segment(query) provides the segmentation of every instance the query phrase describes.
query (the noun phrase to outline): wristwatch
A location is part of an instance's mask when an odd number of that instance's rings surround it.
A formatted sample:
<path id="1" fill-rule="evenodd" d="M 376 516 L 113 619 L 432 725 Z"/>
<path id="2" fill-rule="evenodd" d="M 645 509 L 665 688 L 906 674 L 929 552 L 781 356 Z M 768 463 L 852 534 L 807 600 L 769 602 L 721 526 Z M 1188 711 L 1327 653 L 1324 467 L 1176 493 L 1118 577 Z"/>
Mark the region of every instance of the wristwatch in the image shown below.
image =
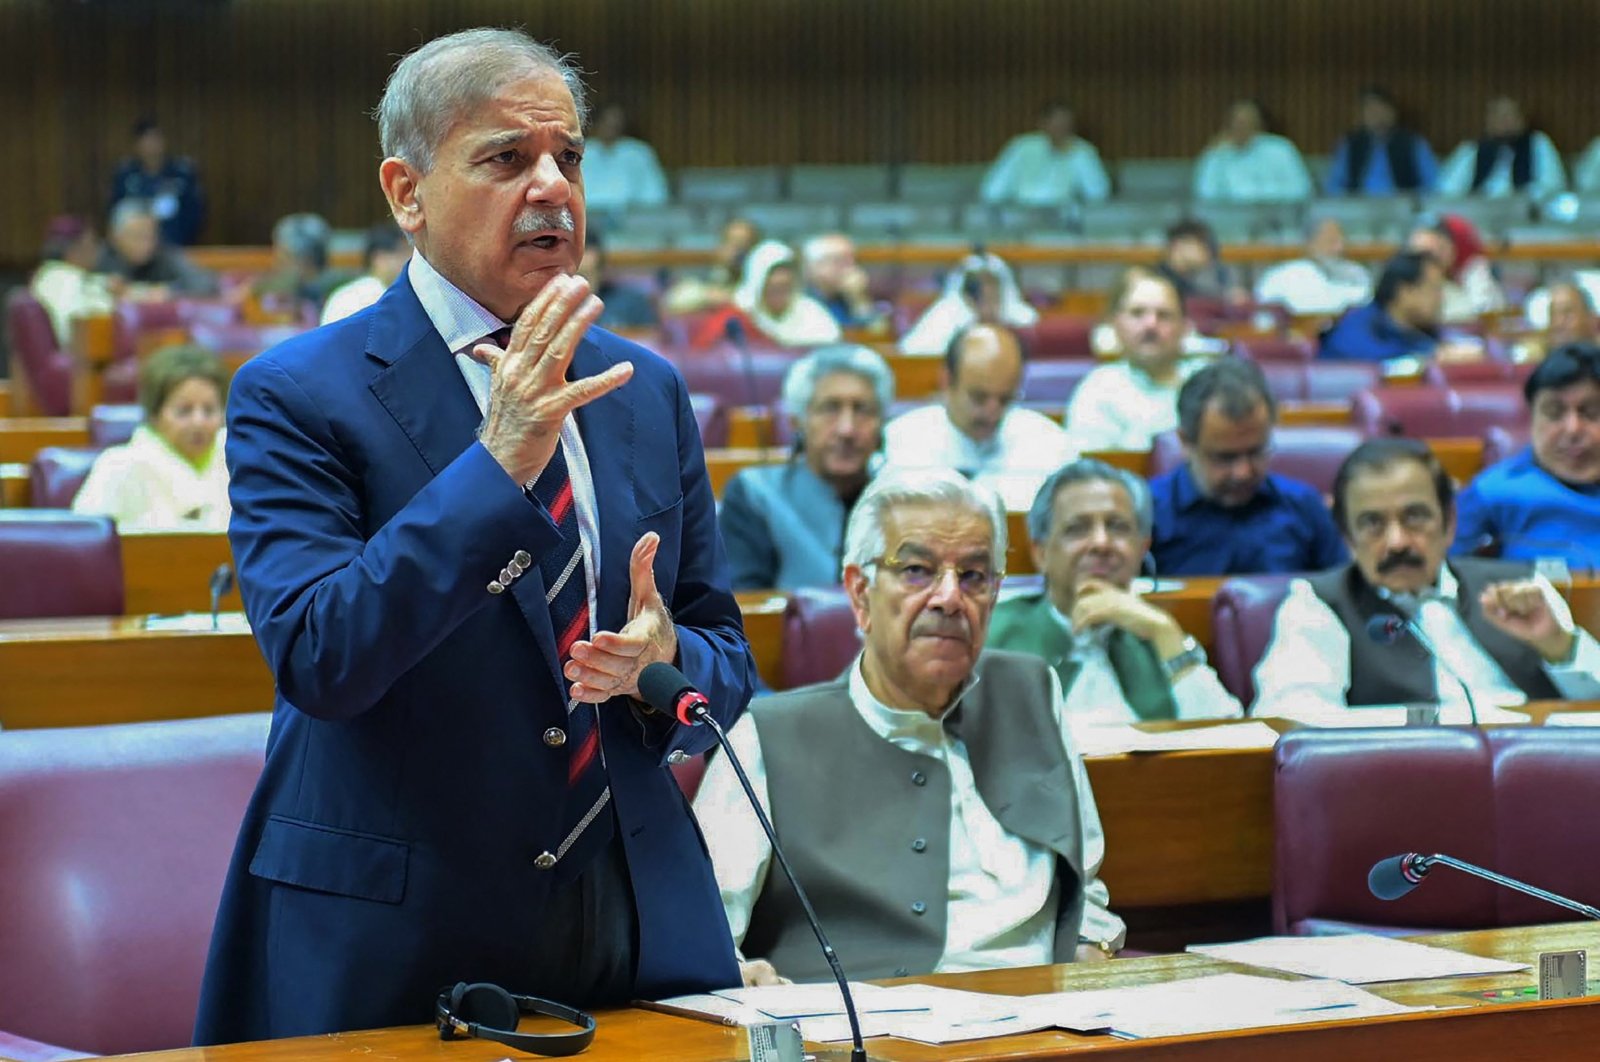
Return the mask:
<path id="1" fill-rule="evenodd" d="M 1176 655 L 1162 662 L 1166 676 L 1170 680 L 1189 667 L 1204 665 L 1208 659 L 1204 648 L 1191 636 L 1186 636 L 1183 641 L 1181 651 Z"/>

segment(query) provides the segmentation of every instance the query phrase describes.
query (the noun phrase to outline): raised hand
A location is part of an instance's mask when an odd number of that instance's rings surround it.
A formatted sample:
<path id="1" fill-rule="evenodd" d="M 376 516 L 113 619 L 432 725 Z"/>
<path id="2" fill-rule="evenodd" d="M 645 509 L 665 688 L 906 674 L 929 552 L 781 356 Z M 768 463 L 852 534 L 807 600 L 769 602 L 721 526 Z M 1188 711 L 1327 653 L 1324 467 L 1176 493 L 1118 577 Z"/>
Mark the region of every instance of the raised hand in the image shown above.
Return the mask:
<path id="1" fill-rule="evenodd" d="M 1548 661 L 1564 660 L 1570 655 L 1575 634 L 1558 621 L 1540 584 L 1531 579 L 1492 584 L 1484 589 L 1479 600 L 1487 619 L 1494 625 L 1512 637 L 1533 647 Z"/>
<path id="2" fill-rule="evenodd" d="M 659 544 L 659 535 L 650 531 L 637 542 L 630 558 L 630 598 L 627 622 L 619 632 L 598 632 L 593 639 L 575 642 L 563 675 L 571 682 L 570 696 L 583 703 L 601 703 L 615 696 L 638 696 L 637 677 L 648 664 L 659 661 L 673 662 L 677 651 L 676 634 L 671 617 L 657 589 L 652 566 Z"/>

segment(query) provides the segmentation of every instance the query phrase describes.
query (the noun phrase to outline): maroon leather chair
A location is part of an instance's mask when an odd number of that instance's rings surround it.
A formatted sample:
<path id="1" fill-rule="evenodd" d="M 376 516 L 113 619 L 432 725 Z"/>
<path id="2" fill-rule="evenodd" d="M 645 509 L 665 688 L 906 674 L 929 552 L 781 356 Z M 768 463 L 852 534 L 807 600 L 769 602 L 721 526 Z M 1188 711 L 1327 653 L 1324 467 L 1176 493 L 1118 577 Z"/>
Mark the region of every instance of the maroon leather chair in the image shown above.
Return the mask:
<path id="1" fill-rule="evenodd" d="M 124 444 L 130 440 L 135 430 L 144 420 L 144 408 L 137 403 L 119 403 L 115 404 L 97 404 L 91 410 L 89 420 L 89 437 L 91 446 L 101 448 Z"/>
<path id="2" fill-rule="evenodd" d="M 41 416 L 65 416 L 70 412 L 73 360 L 58 341 L 51 321 L 43 306 L 23 287 L 16 287 L 7 295 L 5 307 L 7 343 L 12 358 L 26 376 L 32 398 Z"/>
<path id="3" fill-rule="evenodd" d="M 1477 385 L 1454 388 L 1412 387 L 1379 387 L 1357 393 L 1352 400 L 1352 420 L 1369 435 L 1402 435 L 1417 438 L 1457 437 L 1480 437 L 1491 427 L 1526 427 L 1529 422 L 1529 413 L 1519 385 L 1507 383 L 1498 385 Z"/>
<path id="4" fill-rule="evenodd" d="M 264 714 L 0 733 L 0 895 L 0 1030 L 97 1054 L 180 1048 L 190 1042 L 202 971 L 223 880 L 245 807 L 261 771 L 270 716 Z"/>
<path id="5" fill-rule="evenodd" d="M 726 348 L 717 349 L 685 357 L 679 365 L 691 393 L 700 393 L 713 396 L 726 408 L 743 405 L 775 405 L 780 398 L 784 376 L 801 354 L 759 350 L 752 350 L 748 355 L 748 366 L 743 355 Z"/>
<path id="6" fill-rule="evenodd" d="M 1256 362 L 1308 362 L 1315 357 L 1315 345 L 1308 339 L 1298 336 L 1268 336 L 1242 337 L 1234 341 L 1234 346 L 1238 355 Z"/>
<path id="7" fill-rule="evenodd" d="M 1303 400 L 1311 402 L 1341 402 L 1349 400 L 1359 391 L 1376 386 L 1380 372 L 1375 364 L 1360 362 L 1313 361 L 1304 366 Z"/>
<path id="8" fill-rule="evenodd" d="M 1023 375 L 1022 394 L 1029 402 L 1050 403 L 1057 407 L 1065 406 L 1082 379 L 1097 367 L 1098 362 L 1088 358 L 1031 361 L 1026 362 Z"/>
<path id="9" fill-rule="evenodd" d="M 27 510 L 0 510 L 0 589 L 0 619 L 120 615 L 124 606 L 123 573 L 120 540 L 109 517 L 78 515 L 58 510 L 33 509 Z"/>
<path id="10" fill-rule="evenodd" d="M 1504 427 L 1496 426 L 1487 430 L 1484 434 L 1483 467 L 1487 468 L 1520 452 L 1530 444 L 1530 432 L 1528 427 Z"/>
<path id="11" fill-rule="evenodd" d="M 1436 362 L 1429 365 L 1422 377 L 1422 382 L 1428 386 L 1450 388 L 1464 385 L 1471 386 L 1486 384 L 1522 383 L 1537 366 L 1534 362 L 1520 364 L 1494 359 L 1487 359 L 1475 362 L 1451 363 Z"/>
<path id="12" fill-rule="evenodd" d="M 726 417 L 717 398 L 708 394 L 693 393 L 688 396 L 704 448 L 727 446 L 728 427 Z"/>
<path id="13" fill-rule="evenodd" d="M 708 766 L 706 756 L 701 754 L 687 758 L 681 762 L 671 764 L 670 768 L 679 787 L 688 801 L 693 802 Z"/>
<path id="14" fill-rule="evenodd" d="M 1285 360 L 1281 361 L 1264 361 L 1257 363 L 1267 383 L 1268 390 L 1279 403 L 1304 401 L 1306 396 L 1307 364 L 1296 361 Z"/>
<path id="15" fill-rule="evenodd" d="M 1331 494 L 1332 486 L 1338 467 L 1364 437 L 1354 428 L 1313 425 L 1276 426 L 1272 436 L 1274 449 L 1269 462 L 1270 472 L 1296 479 L 1314 486 L 1325 495 Z M 1184 462 L 1181 442 L 1175 433 L 1165 433 L 1153 440 L 1147 473 L 1153 477 L 1175 469 Z"/>
<path id="16" fill-rule="evenodd" d="M 99 448 L 46 447 L 37 452 L 30 466 L 30 498 L 32 506 L 39 509 L 70 509 L 73 501 L 101 452 Z"/>
<path id="17" fill-rule="evenodd" d="M 831 680 L 840 676 L 861 649 L 861 639 L 845 590 L 841 587 L 798 590 L 790 597 L 785 609 L 782 671 L 785 688 L 790 688 Z"/>
<path id="18" fill-rule="evenodd" d="M 1571 813 L 1600 799 L 1600 733 L 1578 729 L 1506 728 L 1484 731 L 1453 727 L 1413 729 L 1298 731 L 1285 736 L 1275 750 L 1274 924 L 1276 932 L 1311 933 L 1358 930 L 1400 933 L 1477 929 L 1573 920 L 1565 911 L 1447 869 L 1438 869 L 1418 889 L 1396 901 L 1379 901 L 1367 888 L 1367 875 L 1375 861 L 1408 852 L 1445 853 L 1588 903 L 1600 902 L 1600 828 L 1590 816 Z"/>
<path id="19" fill-rule="evenodd" d="M 1097 322 L 1092 318 L 1064 315 L 1048 315 L 1041 317 L 1035 325 L 1019 331 L 1032 359 L 1050 360 L 1057 359 L 1093 359 L 1092 334 Z"/>
<path id="20" fill-rule="evenodd" d="M 1213 665 L 1222 683 L 1248 711 L 1254 699 L 1253 671 L 1271 639 L 1277 610 L 1287 592 L 1292 575 L 1255 575 L 1229 578 L 1221 584 L 1212 600 L 1213 643 L 1211 656 Z"/>
<path id="21" fill-rule="evenodd" d="M 161 331 L 188 330 L 195 325 L 228 325 L 240 323 L 242 319 L 240 306 L 218 299 L 174 299 L 165 301 L 126 301 L 119 303 L 114 314 L 114 348 L 119 358 L 133 358 L 137 354 L 141 339 L 148 333 Z"/>

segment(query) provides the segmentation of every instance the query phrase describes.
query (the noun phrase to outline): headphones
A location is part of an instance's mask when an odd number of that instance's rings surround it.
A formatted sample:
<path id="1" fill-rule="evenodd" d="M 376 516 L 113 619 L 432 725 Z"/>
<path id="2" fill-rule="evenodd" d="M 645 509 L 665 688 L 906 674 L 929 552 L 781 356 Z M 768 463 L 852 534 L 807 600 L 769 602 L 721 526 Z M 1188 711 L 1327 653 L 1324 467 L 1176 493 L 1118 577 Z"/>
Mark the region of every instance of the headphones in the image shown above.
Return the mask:
<path id="1" fill-rule="evenodd" d="M 595 1036 L 596 1020 L 588 1013 L 537 997 L 512 995 L 495 984 L 458 982 L 454 987 L 441 990 L 435 1003 L 435 1021 L 442 1041 L 459 1037 L 485 1039 L 529 1053 L 546 1056 L 565 1056 L 577 1054 L 589 1046 Z M 560 1019 L 578 1027 L 577 1031 L 545 1034 L 520 1033 L 515 1030 L 521 1015 L 541 1015 Z"/>

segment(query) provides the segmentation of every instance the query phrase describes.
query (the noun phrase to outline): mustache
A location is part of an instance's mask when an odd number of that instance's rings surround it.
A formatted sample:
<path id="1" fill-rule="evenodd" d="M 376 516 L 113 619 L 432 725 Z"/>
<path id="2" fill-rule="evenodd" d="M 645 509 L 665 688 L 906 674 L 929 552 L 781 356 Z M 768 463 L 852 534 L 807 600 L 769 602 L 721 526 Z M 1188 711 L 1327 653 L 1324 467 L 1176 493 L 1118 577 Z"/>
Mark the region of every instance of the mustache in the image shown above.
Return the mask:
<path id="1" fill-rule="evenodd" d="M 923 613 L 913 624 L 910 632 L 912 636 L 932 636 L 971 639 L 971 627 L 963 615 L 949 615 L 941 613 Z"/>
<path id="2" fill-rule="evenodd" d="M 1408 550 L 1386 555 L 1377 565 L 1378 573 L 1385 574 L 1402 567 L 1410 567 L 1421 568 L 1425 566 L 1424 558 L 1412 551 Z"/>
<path id="3" fill-rule="evenodd" d="M 529 206 L 520 213 L 513 223 L 512 231 L 516 235 L 526 235 L 538 232 L 554 230 L 570 233 L 575 230 L 575 221 L 570 209 L 565 207 L 545 209 Z"/>

